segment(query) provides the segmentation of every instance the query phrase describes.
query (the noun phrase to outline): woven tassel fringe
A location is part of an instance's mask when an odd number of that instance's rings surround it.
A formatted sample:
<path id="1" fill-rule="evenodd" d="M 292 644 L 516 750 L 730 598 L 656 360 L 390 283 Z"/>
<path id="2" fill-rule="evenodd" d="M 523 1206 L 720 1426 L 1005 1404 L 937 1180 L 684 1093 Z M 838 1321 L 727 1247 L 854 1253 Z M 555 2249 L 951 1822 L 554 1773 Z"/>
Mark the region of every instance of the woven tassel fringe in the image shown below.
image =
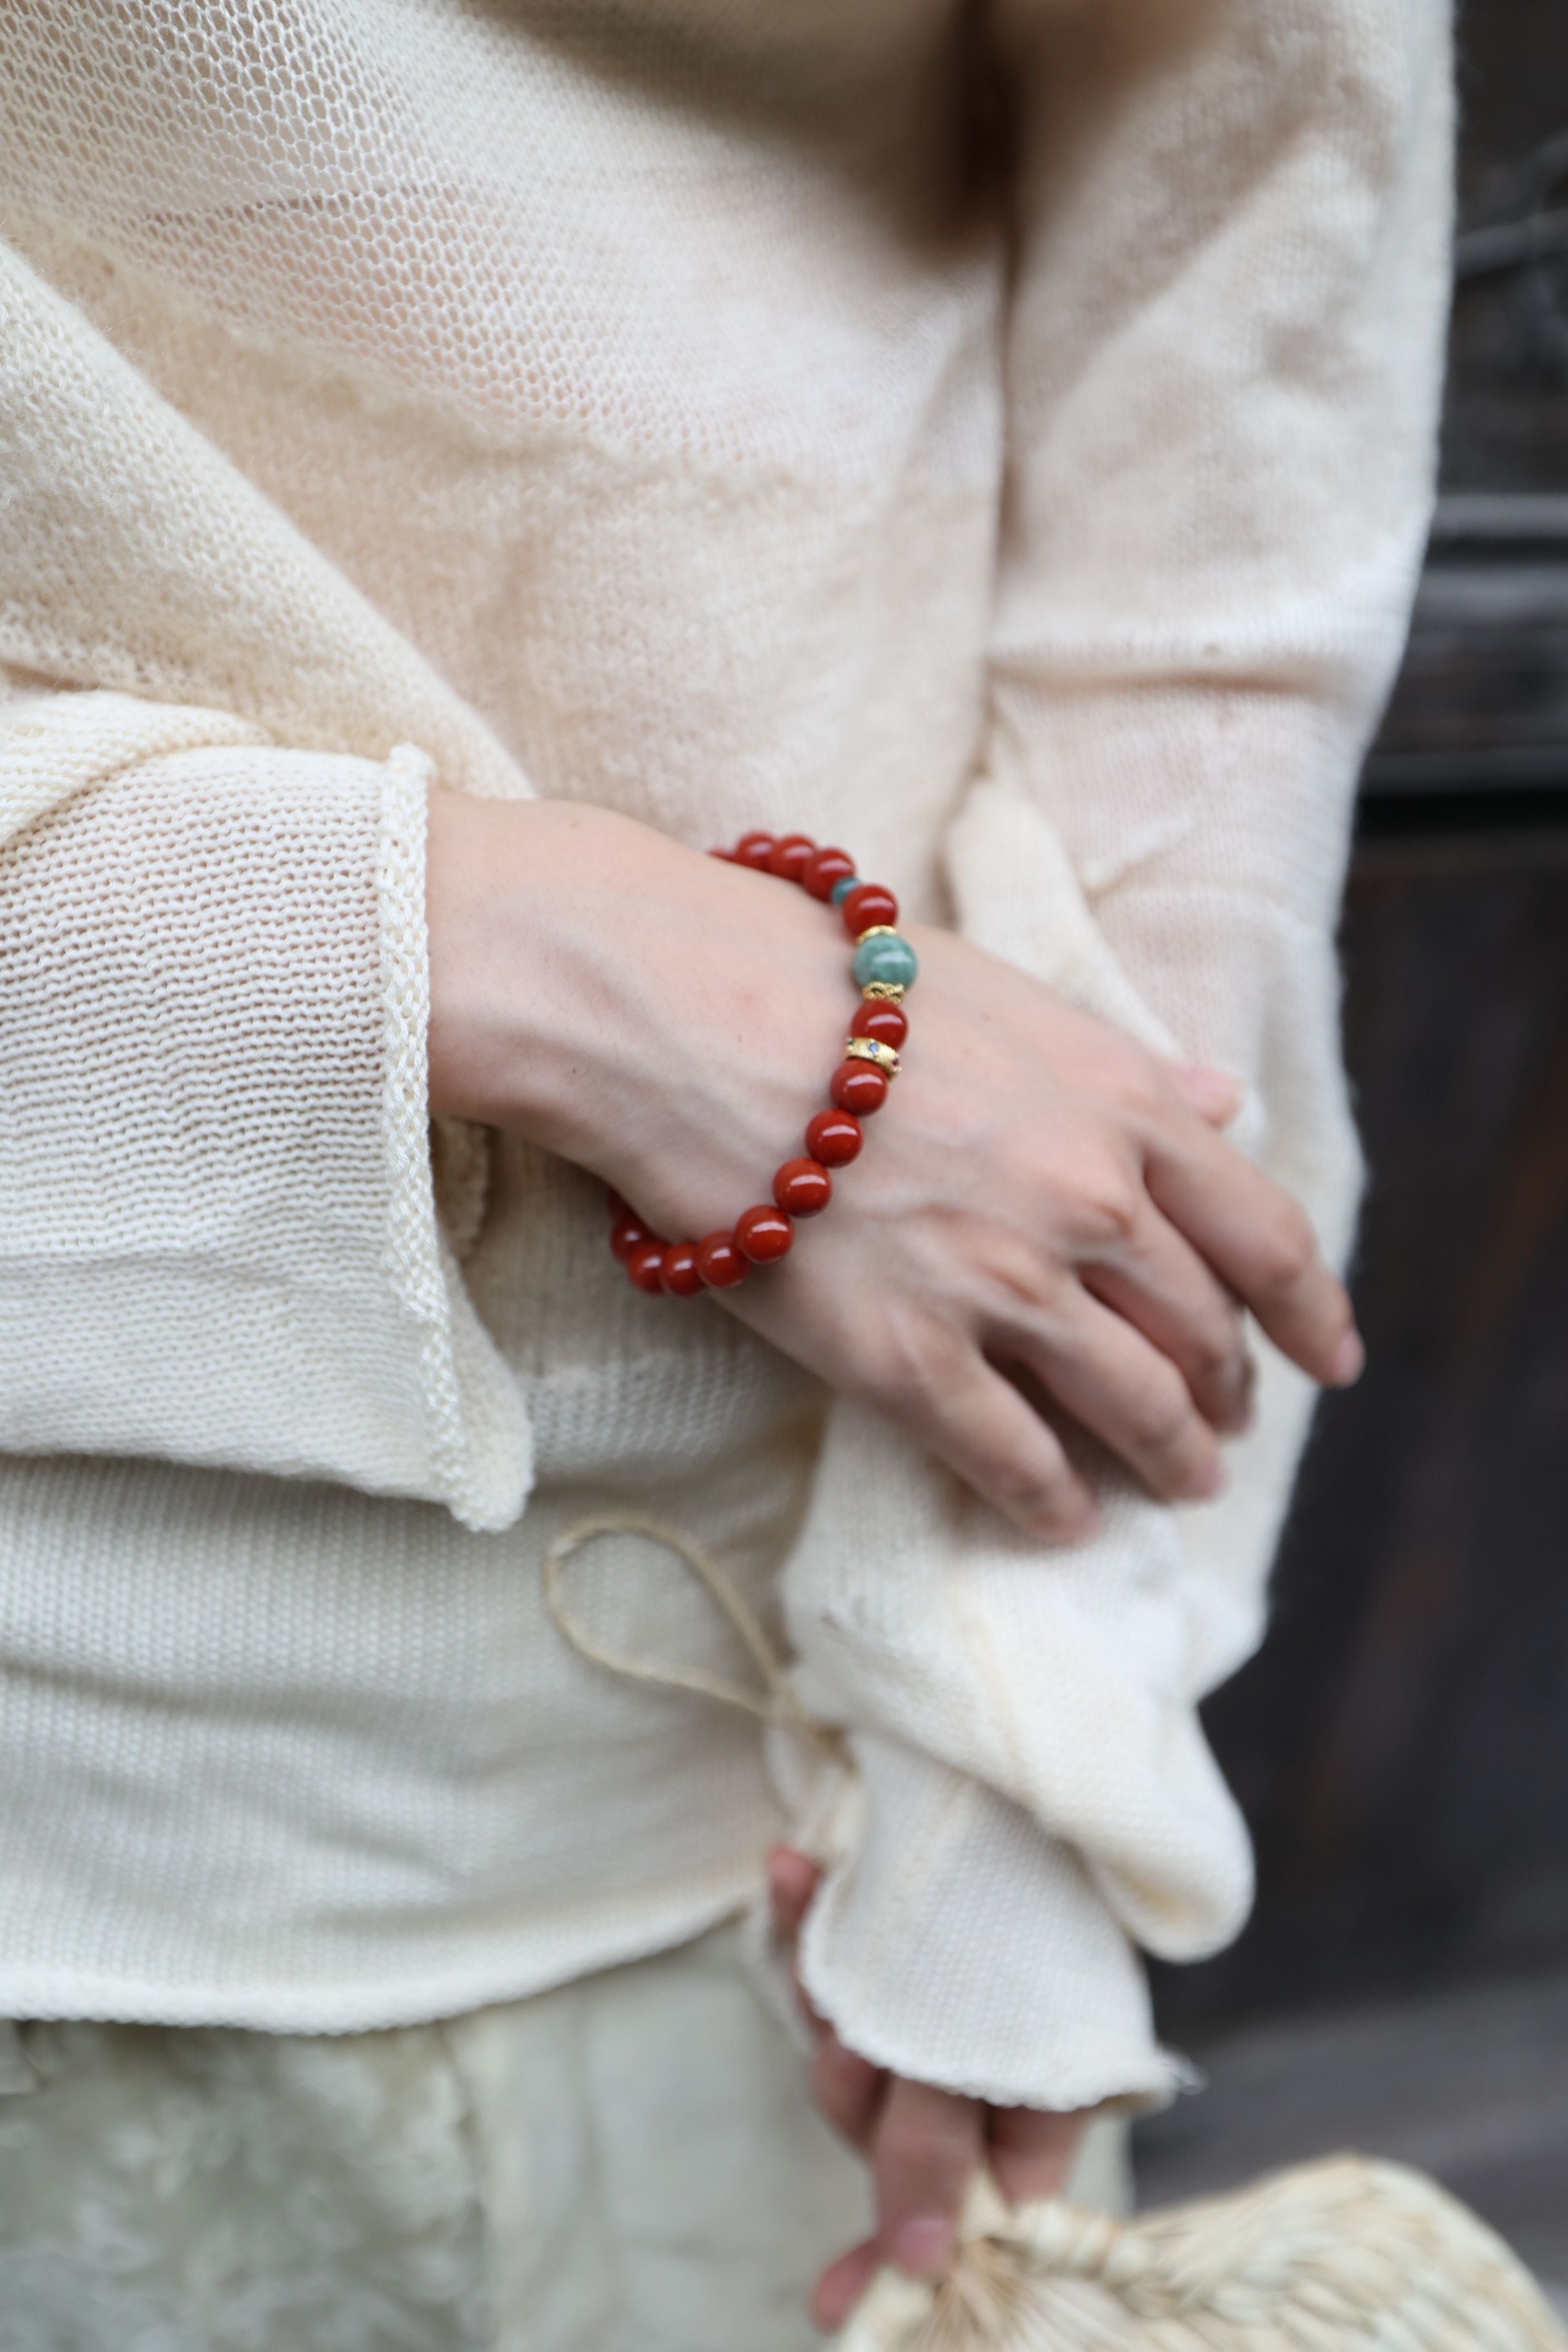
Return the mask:
<path id="1" fill-rule="evenodd" d="M 1052 2201 L 1009 2212 L 987 2184 L 979 2186 L 966 2212 L 960 2256 L 937 2289 L 882 2272 L 836 2342 L 836 2352 L 1568 2352 L 1568 2337 L 1524 2268 L 1489 2228 L 1425 2176 L 1391 2163 L 1344 2155 L 1274 2175 L 1241 2191 L 1122 2222 Z"/>

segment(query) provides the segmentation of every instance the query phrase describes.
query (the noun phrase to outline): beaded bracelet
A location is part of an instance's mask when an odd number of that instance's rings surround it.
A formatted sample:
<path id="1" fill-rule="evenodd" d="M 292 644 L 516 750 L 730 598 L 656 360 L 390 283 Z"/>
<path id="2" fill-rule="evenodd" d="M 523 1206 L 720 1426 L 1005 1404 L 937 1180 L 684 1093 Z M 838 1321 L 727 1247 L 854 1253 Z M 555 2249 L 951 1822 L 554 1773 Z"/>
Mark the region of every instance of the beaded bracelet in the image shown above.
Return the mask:
<path id="1" fill-rule="evenodd" d="M 786 1160 L 774 1173 L 772 1202 L 747 1208 L 731 1231 L 713 1232 L 700 1241 L 665 1242 L 613 1190 L 607 1197 L 615 1223 L 609 1244 L 635 1286 L 644 1293 L 689 1297 L 707 1288 L 733 1288 L 755 1265 L 774 1264 L 793 1246 L 795 1219 L 815 1215 L 826 1209 L 832 1196 L 832 1169 L 848 1164 L 859 1154 L 864 1140 L 860 1121 L 883 1105 L 909 1026 L 901 1001 L 919 971 L 915 952 L 896 929 L 899 905 L 890 890 L 859 881 L 847 853 L 834 847 L 820 848 L 806 835 L 749 832 L 732 850 L 715 850 L 712 856 L 795 883 L 814 898 L 839 908 L 854 947 L 852 974 L 863 998 L 828 1089 L 833 1108 L 816 1112 L 804 1131 L 807 1155 Z"/>

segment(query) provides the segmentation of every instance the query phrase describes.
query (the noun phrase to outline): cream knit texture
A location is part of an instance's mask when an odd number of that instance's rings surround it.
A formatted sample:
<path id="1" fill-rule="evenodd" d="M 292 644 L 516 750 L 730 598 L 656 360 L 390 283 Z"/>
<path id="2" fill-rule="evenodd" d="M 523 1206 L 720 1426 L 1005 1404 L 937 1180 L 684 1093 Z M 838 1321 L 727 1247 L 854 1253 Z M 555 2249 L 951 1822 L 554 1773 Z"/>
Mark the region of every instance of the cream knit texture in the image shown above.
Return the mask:
<path id="1" fill-rule="evenodd" d="M 849 2042 L 910 2073 L 999 2097 L 1068 2105 L 1168 2090 L 1134 1947 L 1192 1957 L 1233 1934 L 1249 1899 L 1247 1844 L 1194 1710 L 1250 1648 L 1310 1399 L 1275 1358 L 1223 1501 L 1173 1513 L 1100 1465 L 1103 1531 L 1067 1554 L 1031 1549 L 901 1437 L 820 1390 L 712 1307 L 682 1313 L 631 1292 L 607 1258 L 596 1182 L 512 1139 L 427 1133 L 421 874 L 423 785 L 599 801 L 700 845 L 769 822 L 846 841 L 865 872 L 1163 1048 L 1221 1062 L 1247 1084 L 1240 1137 L 1345 1250 L 1358 1173 L 1336 1053 L 1332 929 L 1353 771 L 1399 651 L 1429 499 L 1446 271 L 1450 95 L 1440 0 L 1002 0 L 987 12 L 941 0 L 658 0 L 636 13 L 596 0 L 10 0 L 0 31 L 0 2012 L 355 2031 L 509 1999 L 695 1935 L 754 1891 L 763 1846 L 806 1800 L 802 1767 L 712 1701 L 621 1683 L 568 1649 L 541 1602 L 543 1548 L 585 1511 L 646 1511 L 690 1531 L 795 1656 L 803 1703 L 850 1736 L 858 1801 L 804 1943 L 806 1982 Z M 732 1635 L 658 1547 L 623 1535 L 583 1563 L 573 1601 L 600 1645 L 735 1679 Z M 1005 183 L 973 165 L 984 74 L 1015 114 Z"/>

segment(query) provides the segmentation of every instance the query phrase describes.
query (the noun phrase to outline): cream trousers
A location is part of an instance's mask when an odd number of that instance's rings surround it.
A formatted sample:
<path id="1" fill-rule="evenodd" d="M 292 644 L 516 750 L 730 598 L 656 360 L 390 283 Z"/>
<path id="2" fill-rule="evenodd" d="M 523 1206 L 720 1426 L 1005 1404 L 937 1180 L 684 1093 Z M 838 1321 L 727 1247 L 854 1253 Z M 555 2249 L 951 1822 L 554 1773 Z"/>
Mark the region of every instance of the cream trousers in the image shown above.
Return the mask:
<path id="1" fill-rule="evenodd" d="M 20 2026 L 0 2044 L 0 2352 L 805 2352 L 820 2343 L 804 2312 L 814 2270 L 868 2230 L 865 2173 L 810 2109 L 801 2058 L 759 2000 L 728 1927 L 680 1949 L 447 2023 L 331 2038 L 75 2022 Z M 1100 2136 L 1079 2189 L 1113 2201 L 1121 2143 Z"/>

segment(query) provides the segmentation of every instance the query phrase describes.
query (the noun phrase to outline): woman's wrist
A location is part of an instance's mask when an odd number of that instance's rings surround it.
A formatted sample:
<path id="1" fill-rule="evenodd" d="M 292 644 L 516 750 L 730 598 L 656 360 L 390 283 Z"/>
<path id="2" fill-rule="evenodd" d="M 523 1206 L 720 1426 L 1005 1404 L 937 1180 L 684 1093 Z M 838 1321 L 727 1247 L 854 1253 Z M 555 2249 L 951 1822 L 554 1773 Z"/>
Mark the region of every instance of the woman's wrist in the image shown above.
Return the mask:
<path id="1" fill-rule="evenodd" d="M 772 1136 L 747 1137 L 747 1104 L 765 1117 L 777 1087 L 777 1130 L 788 1135 L 806 1074 L 841 1044 L 844 1021 L 842 936 L 818 908 L 765 877 L 739 873 L 615 813 L 574 803 L 491 803 L 439 791 L 430 795 L 426 890 L 431 987 L 429 1081 L 431 1109 L 504 1127 L 583 1164 L 627 1176 L 681 1159 L 718 1172 L 732 1155 L 738 1165 L 724 1182 L 755 1183 L 754 1160 L 778 1158 Z M 787 999 L 793 1018 L 781 1025 L 779 1007 Z"/>
<path id="2" fill-rule="evenodd" d="M 916 932 L 923 982 L 917 1050 L 836 1213 L 764 1279 L 722 1294 L 725 1307 L 833 1386 L 885 1412 L 1032 1533 L 1081 1532 L 1091 1506 L 1087 1486 L 1037 1405 L 1041 1395 L 1110 1446 L 1156 1495 L 1188 1500 L 1213 1495 L 1221 1476 L 1215 1435 L 1244 1424 L 1250 1376 L 1238 1297 L 1282 1349 L 1321 1380 L 1352 1378 L 1356 1345 L 1344 1295 L 1323 1265 L 1302 1213 L 1213 1131 L 1170 1072 L 1128 1039 L 949 933 Z M 804 893 L 589 805 L 469 802 L 437 793 L 430 807 L 431 1105 L 510 1129 L 606 1178 L 653 1231 L 679 1243 L 731 1228 L 800 1132 L 842 1050 L 847 1012 L 844 926 Z"/>
<path id="3" fill-rule="evenodd" d="M 547 895 L 561 845 L 558 807 L 552 803 L 502 803 L 438 790 L 428 796 L 426 894 L 430 978 L 428 1076 L 431 1111 L 525 1129 L 552 1117 L 552 1069 L 545 1034 L 549 1003 Z"/>

